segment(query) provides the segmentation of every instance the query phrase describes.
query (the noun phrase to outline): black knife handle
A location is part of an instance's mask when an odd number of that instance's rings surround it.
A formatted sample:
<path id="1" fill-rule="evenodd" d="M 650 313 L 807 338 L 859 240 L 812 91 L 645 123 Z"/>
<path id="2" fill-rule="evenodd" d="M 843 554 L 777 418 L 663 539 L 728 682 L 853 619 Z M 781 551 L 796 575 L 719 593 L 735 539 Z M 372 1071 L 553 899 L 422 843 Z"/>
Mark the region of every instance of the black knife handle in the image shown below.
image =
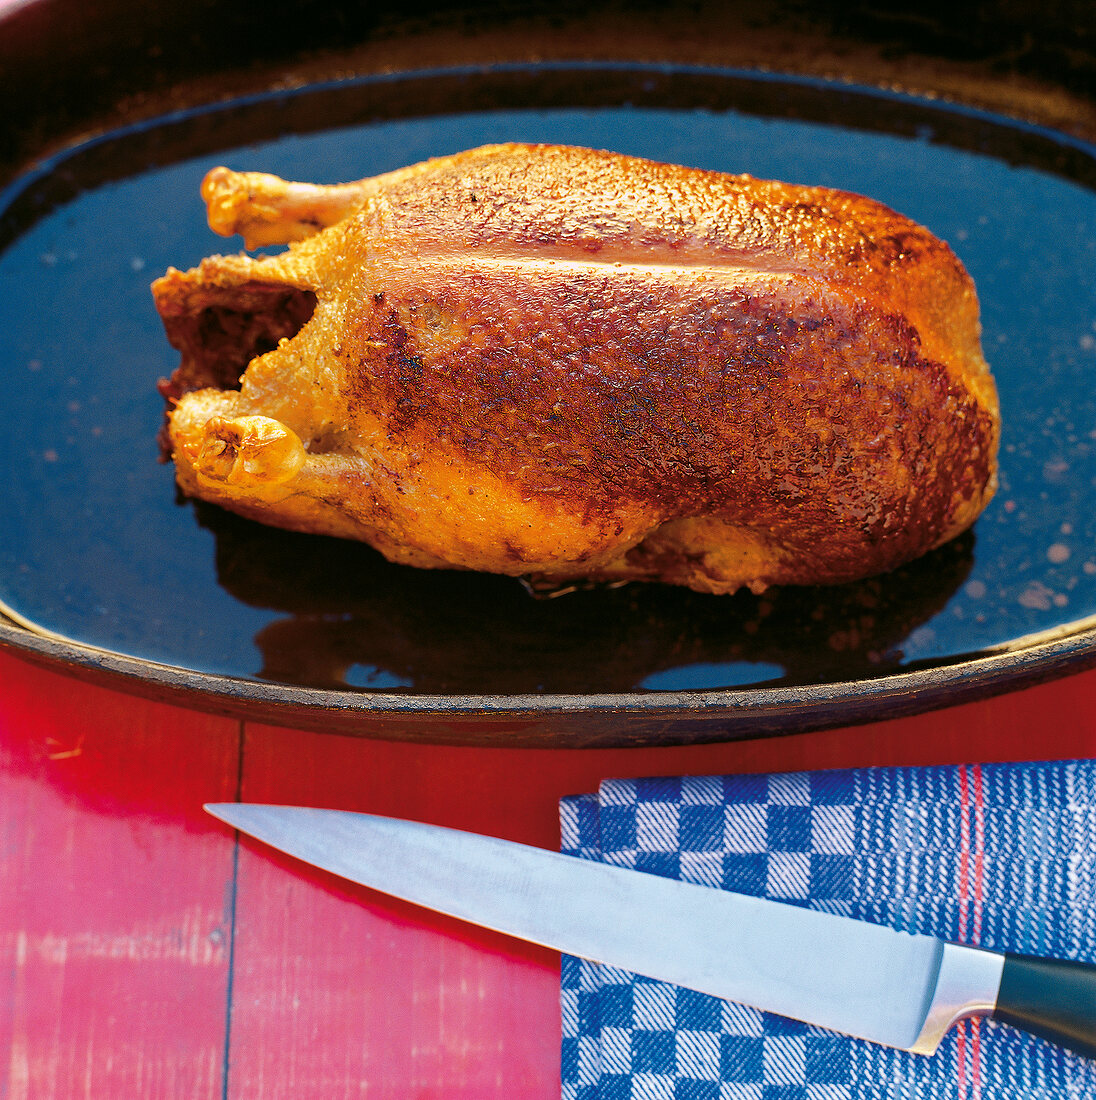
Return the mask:
<path id="1" fill-rule="evenodd" d="M 999 992 L 993 1017 L 1091 1058 L 1096 1058 L 1096 966 L 1081 962 L 1049 959 L 1006 953 Z"/>

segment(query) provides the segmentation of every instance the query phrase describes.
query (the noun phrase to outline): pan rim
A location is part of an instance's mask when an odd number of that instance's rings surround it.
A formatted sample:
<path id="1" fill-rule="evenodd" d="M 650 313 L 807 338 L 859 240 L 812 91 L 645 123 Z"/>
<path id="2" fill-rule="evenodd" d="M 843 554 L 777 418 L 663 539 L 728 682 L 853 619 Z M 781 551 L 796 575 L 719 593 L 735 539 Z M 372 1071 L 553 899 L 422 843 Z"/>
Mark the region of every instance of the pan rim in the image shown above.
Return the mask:
<path id="1" fill-rule="evenodd" d="M 279 724 L 316 724 L 337 716 L 351 725 L 363 719 L 508 720 L 532 719 L 538 722 L 608 718 L 619 723 L 698 721 L 713 730 L 660 734 L 657 744 L 679 744 L 697 740 L 724 740 L 753 723 L 770 732 L 798 732 L 925 711 L 1009 691 L 1096 665 L 1096 615 L 1011 640 L 994 649 L 932 661 L 878 677 L 769 687 L 580 693 L 418 693 L 306 687 L 165 664 L 66 638 L 50 638 L 0 617 L 0 648 L 54 668 L 90 676 L 121 686 L 232 713 L 257 711 Z M 1086 139 L 1049 126 L 950 99 L 933 100 L 915 93 L 805 74 L 673 62 L 548 60 L 535 66 L 521 62 L 429 68 L 339 78 L 289 90 L 291 95 L 356 82 L 395 81 L 536 69 L 579 72 L 593 70 L 733 76 L 747 80 L 781 82 L 909 103 L 1042 136 L 1096 159 L 1096 148 Z M 84 136 L 23 169 L 0 193 L 2 209 L 54 163 L 81 149 L 195 113 L 228 112 L 269 93 L 248 93 Z M 594 742 L 602 747 L 616 743 L 612 734 L 594 734 Z M 556 735 L 551 740 L 567 748 L 568 737 Z M 636 740 L 622 729 L 619 744 Z M 580 728 L 573 744 L 586 743 Z"/>

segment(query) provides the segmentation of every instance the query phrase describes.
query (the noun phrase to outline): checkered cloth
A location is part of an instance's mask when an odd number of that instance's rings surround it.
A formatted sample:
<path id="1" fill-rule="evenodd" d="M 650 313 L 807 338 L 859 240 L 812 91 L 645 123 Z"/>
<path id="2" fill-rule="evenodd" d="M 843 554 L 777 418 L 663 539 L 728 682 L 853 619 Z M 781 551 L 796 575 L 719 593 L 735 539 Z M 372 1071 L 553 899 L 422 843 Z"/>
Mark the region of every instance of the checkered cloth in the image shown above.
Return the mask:
<path id="1" fill-rule="evenodd" d="M 716 887 L 780 900 L 989 948 L 1096 961 L 1096 763 L 1065 763 L 853 770 L 777 775 L 605 781 L 597 794 L 565 799 L 561 806 L 563 850 L 569 854 Z M 565 956 L 562 969 L 563 1100 L 945 1100 L 1079 1100 L 1096 1097 L 1096 1063 L 984 1018 L 963 1021 L 949 1032 L 936 1056 L 927 1058 L 870 1044 L 619 970 Z"/>

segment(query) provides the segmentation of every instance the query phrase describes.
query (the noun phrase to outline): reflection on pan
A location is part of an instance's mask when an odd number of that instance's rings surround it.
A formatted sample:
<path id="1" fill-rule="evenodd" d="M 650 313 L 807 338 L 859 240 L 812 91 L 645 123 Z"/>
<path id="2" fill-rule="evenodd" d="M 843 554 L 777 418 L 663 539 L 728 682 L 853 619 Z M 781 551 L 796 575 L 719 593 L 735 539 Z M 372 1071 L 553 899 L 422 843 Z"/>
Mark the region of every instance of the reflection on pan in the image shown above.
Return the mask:
<path id="1" fill-rule="evenodd" d="M 830 588 L 784 588 L 759 597 L 746 592 L 718 598 L 660 585 L 601 586 L 538 599 L 517 581 L 484 574 L 419 570 L 390 564 L 370 548 L 350 542 L 273 530 L 199 503 L 199 521 L 215 534 L 218 580 L 237 600 L 282 614 L 255 634 L 264 679 L 313 687 L 411 690 L 421 693 L 572 693 L 815 683 L 877 676 L 902 667 L 904 641 L 945 605 L 969 574 L 974 538 L 970 533 L 888 576 Z"/>

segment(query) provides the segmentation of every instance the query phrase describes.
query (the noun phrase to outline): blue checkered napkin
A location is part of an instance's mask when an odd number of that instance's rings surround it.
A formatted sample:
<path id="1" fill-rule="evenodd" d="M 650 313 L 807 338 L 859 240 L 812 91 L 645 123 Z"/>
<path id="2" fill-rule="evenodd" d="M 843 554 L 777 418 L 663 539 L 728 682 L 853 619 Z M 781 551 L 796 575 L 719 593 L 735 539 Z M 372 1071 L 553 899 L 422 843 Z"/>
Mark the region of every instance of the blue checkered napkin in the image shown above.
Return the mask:
<path id="1" fill-rule="evenodd" d="M 595 795 L 568 798 L 560 805 L 564 852 L 706 885 L 773 898 L 989 948 L 1096 961 L 1096 763 L 1067 763 L 855 770 L 779 775 L 607 781 Z M 954 1027 L 931 1059 L 884 1048 L 618 970 L 565 956 L 561 975 L 563 1100 L 945 1100 L 1079 1100 L 1096 1097 L 1096 1064 L 991 1020 L 967 1020 Z"/>

